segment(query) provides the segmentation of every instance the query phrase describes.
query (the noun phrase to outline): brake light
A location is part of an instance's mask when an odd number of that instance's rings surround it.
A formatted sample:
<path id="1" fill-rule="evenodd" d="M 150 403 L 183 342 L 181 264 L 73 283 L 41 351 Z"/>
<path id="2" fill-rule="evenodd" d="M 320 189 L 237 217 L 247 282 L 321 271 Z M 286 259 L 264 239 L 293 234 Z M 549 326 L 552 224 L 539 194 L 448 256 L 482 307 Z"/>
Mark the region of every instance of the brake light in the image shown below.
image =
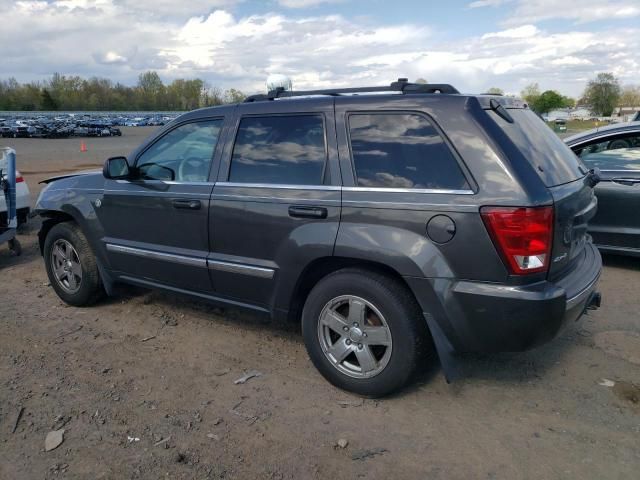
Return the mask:
<path id="1" fill-rule="evenodd" d="M 518 275 L 546 271 L 549 267 L 553 232 L 553 206 L 531 208 L 527 207 L 481 207 L 481 214 L 484 222 L 496 247 L 508 266 L 510 273 Z"/>
<path id="2" fill-rule="evenodd" d="M 16 183 L 19 183 L 24 182 L 24 178 L 21 176 L 17 176 L 16 179 Z"/>

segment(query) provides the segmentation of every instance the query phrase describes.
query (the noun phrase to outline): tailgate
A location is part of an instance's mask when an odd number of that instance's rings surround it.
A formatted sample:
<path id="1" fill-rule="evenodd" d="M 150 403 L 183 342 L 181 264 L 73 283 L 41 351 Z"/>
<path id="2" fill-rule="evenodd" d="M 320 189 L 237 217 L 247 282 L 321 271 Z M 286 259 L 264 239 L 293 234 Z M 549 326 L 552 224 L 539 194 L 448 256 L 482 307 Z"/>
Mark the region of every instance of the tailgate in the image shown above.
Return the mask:
<path id="1" fill-rule="evenodd" d="M 597 203 L 593 188 L 589 185 L 585 177 L 572 182 L 549 188 L 554 200 L 554 236 L 552 246 L 549 276 L 551 280 L 560 276 L 572 268 L 584 250 L 586 242 L 591 241 L 587 231 L 587 224 L 596 213 Z"/>

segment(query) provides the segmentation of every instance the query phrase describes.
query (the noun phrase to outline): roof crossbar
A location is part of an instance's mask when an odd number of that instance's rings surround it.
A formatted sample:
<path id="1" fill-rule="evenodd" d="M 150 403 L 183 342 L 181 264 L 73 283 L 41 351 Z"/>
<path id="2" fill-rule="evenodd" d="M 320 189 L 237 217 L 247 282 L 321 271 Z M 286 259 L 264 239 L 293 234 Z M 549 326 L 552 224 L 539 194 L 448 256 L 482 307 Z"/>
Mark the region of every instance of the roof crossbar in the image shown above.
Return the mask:
<path id="1" fill-rule="evenodd" d="M 411 83 L 405 78 L 401 78 L 387 86 L 346 88 L 299 91 L 285 91 L 283 86 L 271 91 L 267 94 L 259 94 L 250 96 L 245 99 L 245 102 L 251 102 L 273 100 L 279 98 L 321 95 L 335 96 L 366 93 L 393 92 L 400 92 L 404 94 L 413 94 L 417 93 L 426 94 L 459 94 L 459 91 L 449 84 L 429 84 Z"/>

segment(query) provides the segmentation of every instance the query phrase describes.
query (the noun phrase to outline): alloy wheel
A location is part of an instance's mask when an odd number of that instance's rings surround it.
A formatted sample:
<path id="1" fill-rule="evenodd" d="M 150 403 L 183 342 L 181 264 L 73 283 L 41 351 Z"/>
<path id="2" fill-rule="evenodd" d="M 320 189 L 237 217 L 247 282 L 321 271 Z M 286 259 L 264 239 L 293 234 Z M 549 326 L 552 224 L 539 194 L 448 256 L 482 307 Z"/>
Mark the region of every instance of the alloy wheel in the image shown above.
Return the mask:
<path id="1" fill-rule="evenodd" d="M 321 312 L 318 323 L 318 336 L 321 348 L 325 356 L 335 368 L 344 374 L 354 378 L 370 378 L 381 373 L 387 365 L 391 356 L 392 348 L 392 335 L 386 320 L 379 310 L 371 303 L 364 299 L 353 295 L 343 295 L 330 300 L 325 306 Z"/>
<path id="2" fill-rule="evenodd" d="M 72 293 L 76 293 L 80 288 L 82 280 L 82 269 L 79 257 L 77 252 L 70 242 L 64 239 L 59 239 L 54 242 L 51 252 L 51 266 L 57 282 L 65 292 Z"/>

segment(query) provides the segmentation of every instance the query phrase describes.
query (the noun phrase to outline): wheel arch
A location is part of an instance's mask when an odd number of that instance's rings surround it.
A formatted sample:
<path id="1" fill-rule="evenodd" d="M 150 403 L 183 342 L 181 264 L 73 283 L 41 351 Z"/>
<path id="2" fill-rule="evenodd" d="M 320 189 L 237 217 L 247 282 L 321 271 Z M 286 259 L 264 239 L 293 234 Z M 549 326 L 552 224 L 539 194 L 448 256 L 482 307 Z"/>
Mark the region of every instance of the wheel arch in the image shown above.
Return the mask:
<path id="1" fill-rule="evenodd" d="M 39 247 L 41 255 L 44 255 L 44 248 L 45 240 L 50 230 L 59 223 L 71 221 L 78 224 L 75 218 L 67 212 L 55 210 L 38 211 L 39 216 L 43 218 L 42 224 L 38 234 Z"/>
<path id="2" fill-rule="evenodd" d="M 308 295 L 317 283 L 328 275 L 342 269 L 349 268 L 356 268 L 384 275 L 394 279 L 411 293 L 418 304 L 419 303 L 413 290 L 399 272 L 385 264 L 370 260 L 346 257 L 332 256 L 316 258 L 304 268 L 297 281 L 289 299 L 287 319 L 292 322 L 298 322 Z"/>
<path id="3" fill-rule="evenodd" d="M 55 225 L 65 222 L 71 222 L 75 223 L 85 236 L 95 258 L 101 280 L 107 294 L 112 296 L 115 281 L 112 276 L 105 267 L 105 264 L 99 253 L 100 251 L 94 243 L 94 237 L 87 234 L 86 226 L 81 213 L 74 206 L 70 206 L 61 210 L 38 210 L 38 215 L 43 219 L 41 227 L 38 233 L 38 237 L 40 252 L 44 257 L 44 247 L 47 235 Z"/>

